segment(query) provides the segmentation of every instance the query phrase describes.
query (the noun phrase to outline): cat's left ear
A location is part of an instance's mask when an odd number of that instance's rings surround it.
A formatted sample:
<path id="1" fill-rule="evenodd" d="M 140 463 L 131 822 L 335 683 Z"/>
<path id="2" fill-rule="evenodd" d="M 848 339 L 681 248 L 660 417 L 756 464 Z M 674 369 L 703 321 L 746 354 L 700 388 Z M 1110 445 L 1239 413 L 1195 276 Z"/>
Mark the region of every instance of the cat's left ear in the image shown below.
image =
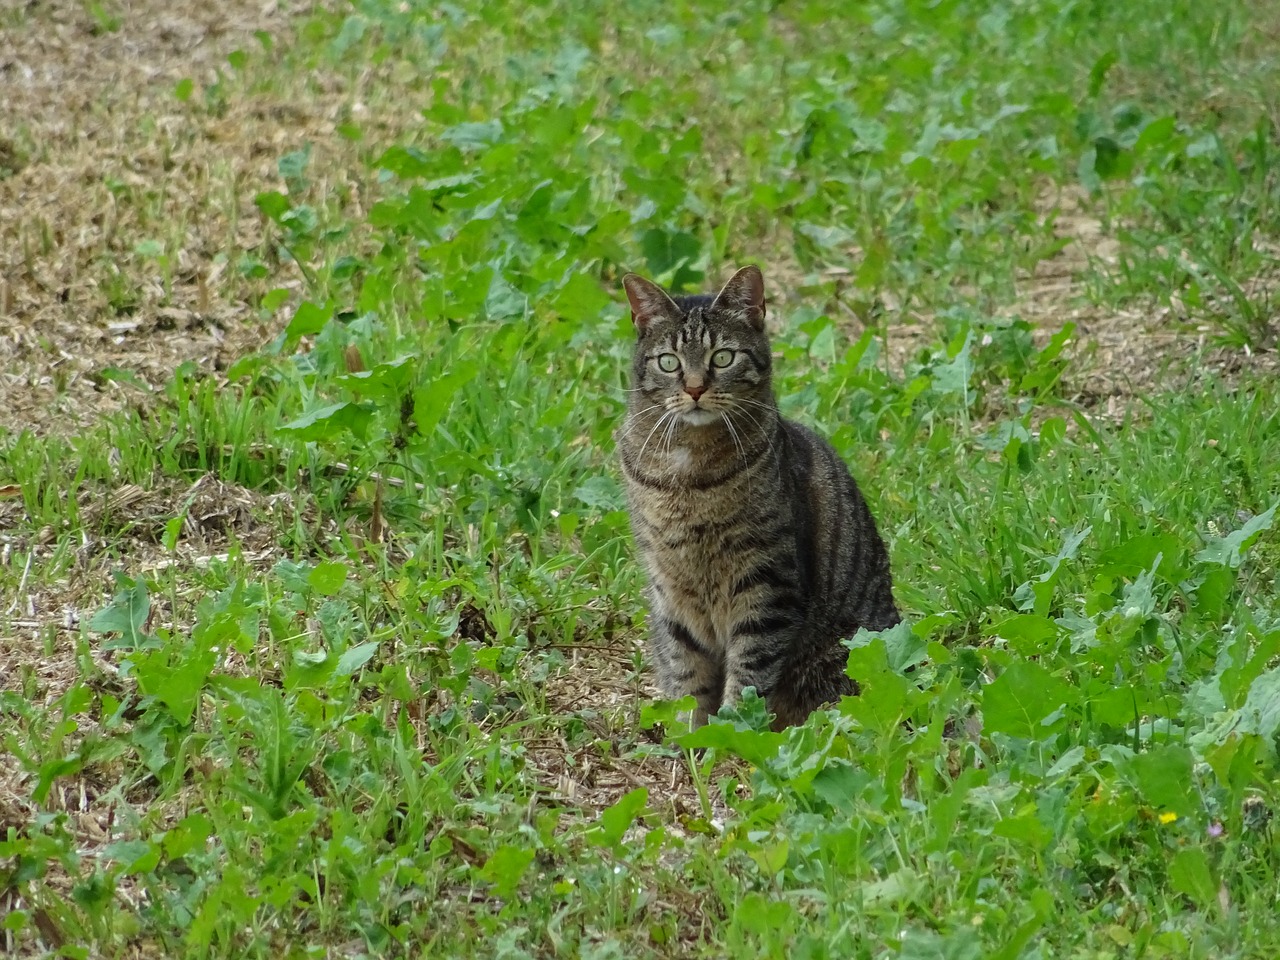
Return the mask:
<path id="1" fill-rule="evenodd" d="M 639 334 L 643 334 L 652 323 L 665 319 L 679 319 L 681 315 L 680 309 L 666 292 L 656 284 L 636 274 L 629 274 L 623 278 L 623 285 L 627 295 L 631 309 L 633 321 Z"/>
<path id="2" fill-rule="evenodd" d="M 754 265 L 740 268 L 722 288 L 713 303 L 712 310 L 720 309 L 740 313 L 747 322 L 757 330 L 763 331 L 766 312 L 762 272 Z"/>

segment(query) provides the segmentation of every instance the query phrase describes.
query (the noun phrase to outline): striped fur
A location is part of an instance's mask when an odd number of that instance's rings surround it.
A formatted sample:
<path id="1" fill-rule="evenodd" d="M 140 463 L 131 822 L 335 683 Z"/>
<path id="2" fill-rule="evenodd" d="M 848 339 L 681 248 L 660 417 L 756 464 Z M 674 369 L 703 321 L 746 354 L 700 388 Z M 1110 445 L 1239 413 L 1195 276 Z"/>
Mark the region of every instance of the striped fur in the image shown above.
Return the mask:
<path id="1" fill-rule="evenodd" d="M 771 382 L 771 353 L 764 327 L 763 279 L 757 267 L 740 269 L 717 296 L 670 297 L 653 283 L 633 275 L 624 279 L 638 336 L 627 419 L 617 436 L 635 541 L 647 576 L 652 658 L 665 695 L 697 697 L 696 725 L 753 685 L 775 715 L 777 728 L 803 721 L 812 710 L 856 691 L 844 671 L 847 649 L 839 642 L 861 628 L 884 629 L 900 620 L 893 598 L 888 555 L 866 502 L 836 451 L 817 433 L 779 416 Z"/>

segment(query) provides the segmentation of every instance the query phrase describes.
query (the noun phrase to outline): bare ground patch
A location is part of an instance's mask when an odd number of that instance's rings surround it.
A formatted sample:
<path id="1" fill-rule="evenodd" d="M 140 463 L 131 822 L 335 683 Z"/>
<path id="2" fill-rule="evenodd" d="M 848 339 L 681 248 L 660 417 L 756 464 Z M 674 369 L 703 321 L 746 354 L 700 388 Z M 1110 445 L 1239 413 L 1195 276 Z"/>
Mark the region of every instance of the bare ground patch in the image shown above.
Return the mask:
<path id="1" fill-rule="evenodd" d="M 0 402 L 9 428 L 68 434 L 125 405 L 131 389 L 109 375 L 116 368 L 156 387 L 186 360 L 213 372 L 272 338 L 280 325 L 256 305 L 268 283 L 244 273 L 242 257 L 271 261 L 277 255 L 253 199 L 259 191 L 284 187 L 276 167 L 279 157 L 310 143 L 312 188 L 322 197 L 344 197 L 359 212 L 360 149 L 335 131 L 343 118 L 359 117 L 373 138 L 414 116 L 388 100 L 374 117 L 360 101 L 362 88 L 380 83 L 374 70 L 349 81 L 338 72 L 299 71 L 288 88 L 255 85 L 252 57 L 274 56 L 312 4 L 243 0 L 206 4 L 133 0 L 105 21 L 80 4 L 32 4 L 9 12 L 0 66 L 0 282 Z M 288 262 L 273 284 L 300 291 L 302 274 Z M 229 65 L 227 56 L 240 50 L 249 59 L 242 76 Z M 185 103 L 174 91 L 187 78 L 193 83 Z M 258 36 L 273 38 L 268 54 Z"/>
<path id="2" fill-rule="evenodd" d="M 236 562 L 263 571 L 286 555 L 278 543 L 280 527 L 296 512 L 291 494 L 264 495 L 205 475 L 190 484 L 164 479 L 148 490 L 128 483 L 112 490 L 85 489 L 78 498 L 82 531 L 77 546 L 69 552 L 59 532 L 47 527 L 32 534 L 0 532 L 0 549 L 7 559 L 24 555 L 27 570 L 42 571 L 39 576 L 20 575 L 18 588 L 1 611 L 6 633 L 0 636 L 0 690 L 22 691 L 30 701 L 47 705 L 61 696 L 80 674 L 78 642 L 83 622 L 109 599 L 113 590 L 112 570 L 153 577 L 171 570 L 182 573 L 184 581 L 213 564 Z M 21 502 L 0 500 L 0 531 L 20 530 Z M 154 597 L 155 624 L 174 626 L 169 597 Z M 198 599 L 203 590 L 197 582 L 184 582 L 172 596 L 180 603 Z M 181 517 L 180 536 L 172 551 L 161 543 L 167 522 Z M 111 660 L 90 654 L 99 669 L 113 674 Z"/>
<path id="3" fill-rule="evenodd" d="M 1042 198 L 1046 214 L 1052 213 L 1055 235 L 1068 242 L 1056 255 L 1037 264 L 1032 274 L 1024 279 L 1017 300 L 1004 312 L 1032 323 L 1042 343 L 1068 323 L 1076 324 L 1069 354 L 1073 361 L 1063 388 L 1065 397 L 1099 416 L 1115 419 L 1129 409 L 1134 398 L 1152 392 L 1187 389 L 1210 375 L 1230 384 L 1249 376 L 1280 371 L 1280 361 L 1275 350 L 1223 345 L 1221 328 L 1197 318 L 1185 307 L 1155 304 L 1138 307 L 1110 308 L 1089 302 L 1086 275 L 1096 265 L 1105 270 L 1116 267 L 1121 246 L 1089 208 L 1084 190 L 1076 188 Z M 1250 289 L 1272 284 L 1270 278 L 1253 278 L 1245 282 Z"/>
<path id="4" fill-rule="evenodd" d="M 1254 376 L 1280 373 L 1280 359 L 1274 339 L 1258 348 L 1225 343 L 1223 324 L 1211 322 L 1206 315 L 1216 308 L 1229 309 L 1227 291 L 1214 291 L 1196 311 L 1170 296 L 1170 302 L 1117 307 L 1100 304 L 1090 295 L 1090 278 L 1117 267 L 1122 246 L 1092 209 L 1083 187 L 1045 189 L 1036 206 L 1064 246 L 1019 278 L 1016 297 L 997 311 L 999 319 L 1021 319 L 1031 324 L 1034 341 L 1041 349 L 1070 322 L 1076 328 L 1063 354 L 1070 362 L 1058 391 L 1065 401 L 1102 420 L 1118 420 L 1134 408 L 1135 400 L 1147 393 L 1189 389 L 1211 377 L 1232 386 Z M 887 369 L 898 376 L 938 342 L 938 319 L 931 313 L 903 305 L 891 291 L 880 292 L 872 305 L 846 303 L 842 283 L 854 270 L 837 266 L 825 271 L 825 279 L 836 281 L 836 302 L 828 307 L 849 335 L 859 337 L 867 327 L 866 308 L 884 312 L 883 341 Z M 1266 303 L 1279 303 L 1280 273 L 1244 279 L 1240 286 L 1244 296 Z M 785 301 L 788 290 L 804 287 L 805 273 L 785 258 L 771 273 L 771 284 Z M 853 248 L 849 260 L 856 265 L 863 253 Z M 1272 317 L 1272 329 L 1280 336 L 1280 320 Z"/>

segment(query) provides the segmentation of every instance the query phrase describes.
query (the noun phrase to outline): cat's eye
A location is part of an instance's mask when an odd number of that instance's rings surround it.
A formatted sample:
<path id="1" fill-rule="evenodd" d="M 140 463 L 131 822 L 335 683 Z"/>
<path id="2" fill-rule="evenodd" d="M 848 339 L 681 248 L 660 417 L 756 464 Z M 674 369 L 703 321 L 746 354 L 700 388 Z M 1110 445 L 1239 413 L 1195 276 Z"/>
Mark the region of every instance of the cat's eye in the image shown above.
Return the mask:
<path id="1" fill-rule="evenodd" d="M 664 372 L 669 373 L 675 372 L 680 366 L 679 358 L 675 354 L 669 353 L 665 353 L 657 356 L 656 361 L 659 369 Z"/>
<path id="2" fill-rule="evenodd" d="M 718 368 L 726 368 L 732 364 L 735 355 L 733 350 L 725 348 L 715 351 L 711 356 L 711 366 Z"/>

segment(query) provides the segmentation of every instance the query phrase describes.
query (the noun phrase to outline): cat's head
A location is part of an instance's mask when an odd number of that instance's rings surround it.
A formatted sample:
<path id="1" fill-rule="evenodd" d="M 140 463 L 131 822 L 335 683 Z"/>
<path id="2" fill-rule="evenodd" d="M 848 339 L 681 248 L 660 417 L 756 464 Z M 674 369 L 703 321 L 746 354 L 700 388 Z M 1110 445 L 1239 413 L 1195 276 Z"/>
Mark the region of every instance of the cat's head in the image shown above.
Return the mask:
<path id="1" fill-rule="evenodd" d="M 633 372 L 636 403 L 654 406 L 673 413 L 685 424 L 701 427 L 721 420 L 730 413 L 750 413 L 753 403 L 771 402 L 771 356 L 764 323 L 766 310 L 762 274 L 756 266 L 740 268 L 715 296 L 670 297 L 661 287 L 632 273 L 623 279 L 637 333 Z"/>

